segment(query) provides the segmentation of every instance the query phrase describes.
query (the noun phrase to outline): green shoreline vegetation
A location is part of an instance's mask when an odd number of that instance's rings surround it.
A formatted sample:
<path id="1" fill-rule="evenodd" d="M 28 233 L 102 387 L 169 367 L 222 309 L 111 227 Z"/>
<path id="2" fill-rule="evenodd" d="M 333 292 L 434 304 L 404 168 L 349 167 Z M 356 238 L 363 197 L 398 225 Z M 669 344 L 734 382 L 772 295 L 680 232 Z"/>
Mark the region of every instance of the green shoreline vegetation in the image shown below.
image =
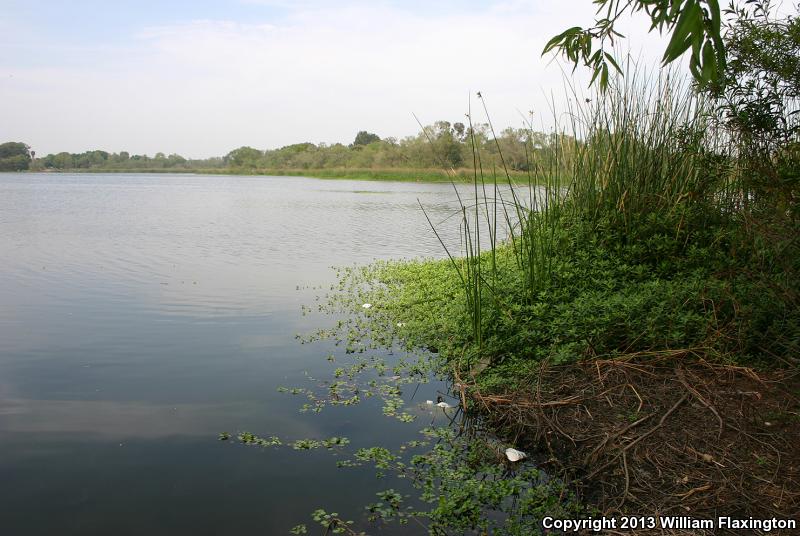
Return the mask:
<path id="1" fill-rule="evenodd" d="M 474 169 L 463 168 L 444 171 L 440 169 L 369 168 L 289 169 L 213 168 L 133 168 L 129 169 L 123 168 L 108 169 L 104 168 L 76 168 L 63 170 L 48 170 L 47 173 L 72 173 L 133 174 L 137 173 L 158 174 L 236 175 L 274 177 L 300 177 L 326 179 L 409 182 L 446 183 L 472 183 L 474 176 Z M 510 176 L 515 183 L 524 184 L 528 182 L 528 174 L 523 172 L 511 172 Z M 505 182 L 507 178 L 504 174 L 495 178 L 496 181 Z"/>
<path id="2" fill-rule="evenodd" d="M 412 457 L 377 447 L 356 452 L 358 463 L 373 462 L 379 470 L 410 476 L 431 508 L 406 513 L 400 500 L 392 508 L 383 503 L 376 520 L 423 519 L 430 534 L 466 531 L 527 535 L 539 530 L 542 516 L 674 512 L 712 518 L 716 511 L 744 518 L 790 518 L 797 510 L 800 488 L 797 478 L 800 411 L 800 383 L 796 380 L 800 345 L 800 254 L 796 175 L 800 158 L 796 146 L 783 146 L 771 160 L 741 152 L 753 146 L 731 146 L 731 132 L 714 127 L 715 111 L 704 97 L 667 79 L 655 85 L 632 76 L 625 86 L 613 85 L 604 103 L 585 111 L 578 124 L 591 126 L 579 137 L 591 141 L 548 165 L 533 186 L 535 211 L 521 190 L 487 188 L 478 180 L 474 199 L 465 200 L 461 212 L 463 250 L 442 261 L 386 262 L 342 271 L 341 284 L 322 310 L 355 316 L 318 336 L 343 341 L 355 357 L 397 343 L 417 358 L 390 371 L 411 383 L 421 380 L 420 369 L 451 380 L 453 401 L 463 413 L 469 433 L 438 431 L 433 451 Z M 508 463 L 497 444 L 525 450 L 542 465 Z M 566 195 L 546 180 L 555 170 L 572 178 Z M 336 393 L 336 400 L 348 399 L 364 387 L 354 383 Z M 352 368 L 374 368 L 372 357 L 353 360 Z M 765 171 L 780 178 L 781 189 L 763 182 Z M 498 239 L 505 226 L 511 234 Z"/>
<path id="3" fill-rule="evenodd" d="M 337 179 L 408 181 L 431 182 L 471 181 L 474 175 L 471 152 L 473 143 L 479 144 L 484 155 L 486 169 L 495 169 L 502 180 L 506 180 L 504 169 L 517 180 L 526 181 L 531 171 L 529 158 L 531 154 L 545 155 L 553 152 L 556 146 L 564 143 L 557 136 L 526 129 L 507 128 L 496 136 L 488 124 L 465 125 L 458 122 L 438 121 L 432 125 L 425 127 L 416 135 L 399 140 L 392 138 L 383 139 L 366 131 L 359 132 L 351 144 L 301 143 L 264 151 L 250 147 L 240 147 L 223 156 L 204 159 L 187 159 L 179 155 L 159 153 L 152 157 L 124 152 L 114 153 L 98 150 L 76 153 L 64 152 L 39 156 L 22 142 L 10 142 L 0 145 L 0 171 L 131 173 L 180 173 L 295 176 Z"/>
<path id="4" fill-rule="evenodd" d="M 386 415 L 409 421 L 414 414 L 403 409 L 402 389 L 432 375 L 450 381 L 451 391 L 442 411 L 454 411 L 450 427 L 423 430 L 423 439 L 393 451 L 380 446 L 360 449 L 340 466 L 367 464 L 411 481 L 424 507 L 406 507 L 406 496 L 392 489 L 378 493 L 380 501 L 367 507 L 369 521 L 418 522 L 429 534 L 540 534 L 543 516 L 578 519 L 601 515 L 678 515 L 693 519 L 793 519 L 800 510 L 800 189 L 800 22 L 794 17 L 779 19 L 761 4 L 732 11 L 726 41 L 728 58 L 719 81 L 688 84 L 666 74 L 654 81 L 629 70 L 625 78 L 609 77 L 594 102 L 569 110 L 569 132 L 545 160 L 530 154 L 530 188 L 498 187 L 483 178 L 481 146 L 474 145 L 474 195 L 460 202 L 461 245 L 443 260 L 395 261 L 345 269 L 320 309 L 345 319 L 309 339 L 329 339 L 345 345 L 348 363 L 338 363 L 331 392 L 304 391 L 310 411 L 381 395 Z M 333 532 L 357 534 L 338 514 L 317 510 L 312 519 Z M 636 527 L 632 533 L 676 533 L 668 527 Z M 403 355 L 389 362 L 374 351 L 389 347 Z M 503 452 L 508 446 L 528 453 L 521 463 Z"/>

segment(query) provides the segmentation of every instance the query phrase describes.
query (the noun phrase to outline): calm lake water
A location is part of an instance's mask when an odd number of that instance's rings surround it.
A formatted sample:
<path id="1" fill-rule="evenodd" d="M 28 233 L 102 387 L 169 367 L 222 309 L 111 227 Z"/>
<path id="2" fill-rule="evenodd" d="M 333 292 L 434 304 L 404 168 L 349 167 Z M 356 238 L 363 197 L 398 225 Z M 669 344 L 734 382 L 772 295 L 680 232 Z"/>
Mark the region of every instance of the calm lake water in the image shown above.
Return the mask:
<path id="1" fill-rule="evenodd" d="M 331 319 L 301 315 L 301 305 L 312 305 L 317 292 L 304 286 L 330 284 L 335 276 L 330 267 L 380 259 L 443 255 L 417 203 L 418 198 L 437 222 L 453 215 L 455 195 L 450 185 L 324 180 L 272 177 L 137 175 L 0 174 L 0 533 L 12 535 L 195 535 L 235 533 L 282 534 L 319 506 L 358 518 L 376 491 L 392 486 L 376 482 L 373 470 L 337 469 L 331 452 L 257 448 L 217 440 L 218 432 L 245 430 L 286 439 L 348 436 L 354 447 L 397 443 L 414 438 L 427 417 L 420 408 L 421 422 L 408 425 L 382 416 L 378 402 L 351 408 L 328 408 L 318 415 L 297 412 L 304 399 L 277 392 L 279 385 L 310 387 L 304 372 L 323 378 L 333 367 L 324 359 L 333 349 L 326 343 L 299 345 L 294 334 L 311 332 Z M 435 395 L 435 385 L 421 388 L 412 404 Z M 458 236 L 457 217 L 442 224 L 451 238 Z"/>

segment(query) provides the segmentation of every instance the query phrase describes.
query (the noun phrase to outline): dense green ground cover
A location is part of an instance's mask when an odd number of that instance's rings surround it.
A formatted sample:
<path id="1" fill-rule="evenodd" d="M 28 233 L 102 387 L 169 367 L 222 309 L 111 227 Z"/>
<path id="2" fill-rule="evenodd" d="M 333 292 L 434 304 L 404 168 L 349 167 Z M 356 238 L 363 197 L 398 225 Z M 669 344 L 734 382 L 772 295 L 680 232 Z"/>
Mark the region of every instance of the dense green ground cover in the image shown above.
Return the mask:
<path id="1" fill-rule="evenodd" d="M 508 385 L 525 377 L 524 371 L 545 359 L 555 363 L 662 350 L 698 349 L 711 360 L 759 366 L 779 366 L 795 362 L 800 343 L 798 219 L 797 206 L 785 203 L 794 195 L 797 153 L 776 160 L 777 183 L 789 184 L 789 189 L 762 190 L 753 179 L 754 170 L 742 164 L 712 129 L 706 104 L 688 89 L 683 93 L 668 84 L 646 91 L 634 79 L 600 105 L 588 111 L 583 124 L 591 126 L 581 137 L 591 141 L 565 154 L 557 175 L 573 177 L 570 183 L 552 181 L 552 166 L 530 185 L 533 193 L 507 190 L 504 197 L 476 183 L 475 197 L 462 206 L 462 252 L 452 252 L 449 260 L 378 264 L 358 275 L 372 282 L 353 300 L 380 304 L 369 315 L 391 327 L 402 316 L 404 341 L 438 349 L 442 359 L 468 368 L 478 362 L 491 365 L 482 376 Z M 508 235 L 499 241 L 503 221 Z"/>
<path id="2" fill-rule="evenodd" d="M 693 348 L 723 362 L 761 366 L 783 366 L 797 355 L 800 338 L 800 313 L 796 307 L 797 280 L 788 279 L 784 267 L 787 262 L 797 269 L 794 245 L 783 259 L 763 258 L 771 253 L 758 250 L 735 224 L 705 227 L 692 236 L 657 233 L 640 242 L 622 244 L 610 237 L 587 232 L 574 222 L 562 222 L 549 284 L 530 299 L 523 283 L 524 276 L 508 243 L 479 257 L 487 278 L 480 298 L 482 339 L 479 343 L 473 330 L 473 306 L 464 298 L 463 283 L 450 261 L 412 261 L 374 265 L 358 272 L 353 281 L 368 281 L 367 289 L 352 295 L 354 302 L 377 304 L 369 316 L 369 333 L 385 330 L 400 321 L 402 328 L 393 328 L 409 345 L 435 347 L 443 360 L 466 369 L 482 364 L 491 364 L 479 377 L 484 384 L 496 383 L 506 389 L 526 379 L 542 360 L 560 363 L 595 357 L 615 358 L 633 353 Z M 466 259 L 457 259 L 454 263 L 466 272 Z"/>

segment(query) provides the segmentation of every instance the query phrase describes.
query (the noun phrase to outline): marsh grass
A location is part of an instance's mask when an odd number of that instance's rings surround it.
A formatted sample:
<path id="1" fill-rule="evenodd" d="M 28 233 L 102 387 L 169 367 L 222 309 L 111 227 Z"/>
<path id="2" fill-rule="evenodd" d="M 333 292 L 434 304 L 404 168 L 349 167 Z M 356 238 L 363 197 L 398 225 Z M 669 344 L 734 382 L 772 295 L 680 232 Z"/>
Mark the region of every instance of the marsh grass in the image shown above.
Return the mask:
<path id="1" fill-rule="evenodd" d="M 730 217 L 737 196 L 742 195 L 734 173 L 730 173 L 724 135 L 716 129 L 710 104 L 694 91 L 689 83 L 668 72 L 654 77 L 633 72 L 612 82 L 607 93 L 583 100 L 573 91 L 565 125 L 556 125 L 554 132 L 557 141 L 548 152 L 537 151 L 527 142 L 528 171 L 524 182 L 508 171 L 499 142 L 496 147 L 503 167 L 486 172 L 478 145 L 472 142 L 473 170 L 471 200 L 458 195 L 462 250 L 457 253 L 446 245 L 427 214 L 428 221 L 442 245 L 461 283 L 474 343 L 481 349 L 492 326 L 486 324 L 488 318 L 512 314 L 512 300 L 531 306 L 561 278 L 561 253 L 579 241 L 601 242 L 615 247 L 639 244 L 652 262 L 660 261 L 646 249 L 668 240 L 670 253 L 683 252 L 691 245 L 697 245 L 698 236 L 711 224 Z M 509 251 L 515 260 L 517 287 L 511 297 L 507 285 L 501 285 L 497 261 L 500 250 Z M 493 135 L 497 138 L 484 97 L 477 95 Z M 535 131 L 529 123 L 527 127 L 532 140 Z M 472 127 L 472 110 L 468 116 Z"/>
<path id="2" fill-rule="evenodd" d="M 275 176 L 291 176 L 327 179 L 386 181 L 411 182 L 442 183 L 456 182 L 461 184 L 471 182 L 473 172 L 470 168 L 448 169 L 404 168 L 326 168 L 320 169 L 310 168 L 308 169 L 247 169 L 211 170 L 212 173 Z M 511 174 L 516 182 L 524 182 L 528 180 L 524 173 L 516 171 Z"/>

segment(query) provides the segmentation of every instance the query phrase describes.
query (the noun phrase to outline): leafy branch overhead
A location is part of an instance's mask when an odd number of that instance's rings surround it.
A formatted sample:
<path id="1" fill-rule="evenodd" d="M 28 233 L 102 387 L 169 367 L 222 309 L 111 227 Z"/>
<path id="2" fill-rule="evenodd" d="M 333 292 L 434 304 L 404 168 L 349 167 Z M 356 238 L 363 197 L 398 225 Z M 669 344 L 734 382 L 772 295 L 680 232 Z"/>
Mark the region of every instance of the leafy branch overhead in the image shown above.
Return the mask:
<path id="1" fill-rule="evenodd" d="M 593 0 L 598 5 L 594 26 L 587 28 L 576 26 L 568 29 L 552 38 L 544 47 L 543 54 L 552 51 L 559 52 L 573 64 L 573 71 L 580 63 L 594 71 L 590 85 L 598 81 L 601 89 L 605 90 L 608 85 L 610 67 L 620 73 L 621 69 L 613 53 L 614 41 L 625 36 L 615 30 L 615 25 L 623 15 L 645 11 L 651 22 L 650 31 L 671 32 L 671 37 L 662 58 L 663 65 L 671 63 L 688 51 L 690 55 L 690 69 L 693 77 L 702 84 L 717 81 L 725 67 L 725 49 L 721 33 L 722 21 L 718 0 Z"/>

